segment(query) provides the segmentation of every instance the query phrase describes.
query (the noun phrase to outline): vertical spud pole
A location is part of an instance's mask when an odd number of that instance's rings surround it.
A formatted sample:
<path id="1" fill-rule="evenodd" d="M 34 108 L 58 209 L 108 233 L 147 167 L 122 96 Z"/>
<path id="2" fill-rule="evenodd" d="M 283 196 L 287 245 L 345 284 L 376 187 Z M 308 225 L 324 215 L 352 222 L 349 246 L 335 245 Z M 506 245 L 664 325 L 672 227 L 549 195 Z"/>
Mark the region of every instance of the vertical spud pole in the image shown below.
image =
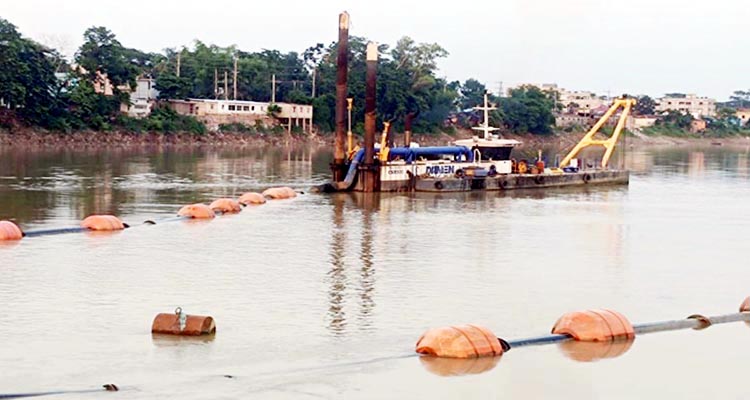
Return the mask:
<path id="1" fill-rule="evenodd" d="M 346 133 L 347 98 L 348 54 L 349 13 L 343 11 L 339 16 L 339 34 L 337 50 L 337 69 L 336 92 L 335 125 L 335 133 L 334 162 L 332 167 L 333 175 L 334 182 L 342 181 L 346 173 L 346 153 L 345 149 Z"/>

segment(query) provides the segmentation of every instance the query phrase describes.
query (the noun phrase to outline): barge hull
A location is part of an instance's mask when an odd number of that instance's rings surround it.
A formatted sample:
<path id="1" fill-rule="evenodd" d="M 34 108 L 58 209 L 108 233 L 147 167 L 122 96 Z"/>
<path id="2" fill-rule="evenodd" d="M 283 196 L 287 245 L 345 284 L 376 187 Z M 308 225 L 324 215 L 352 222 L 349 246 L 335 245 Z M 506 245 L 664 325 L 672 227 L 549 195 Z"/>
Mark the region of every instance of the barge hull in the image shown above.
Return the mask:
<path id="1" fill-rule="evenodd" d="M 416 178 L 413 183 L 413 190 L 419 192 L 462 192 L 476 190 L 496 191 L 520 189 L 537 189 L 576 186 L 603 185 L 627 185 L 629 181 L 629 170 L 601 170 L 599 171 L 582 171 L 574 173 L 554 174 L 517 174 L 499 175 L 494 177 L 478 178 L 465 177 L 461 178 Z M 381 191 L 404 191 L 405 186 L 402 184 L 391 187 L 382 187 Z"/>

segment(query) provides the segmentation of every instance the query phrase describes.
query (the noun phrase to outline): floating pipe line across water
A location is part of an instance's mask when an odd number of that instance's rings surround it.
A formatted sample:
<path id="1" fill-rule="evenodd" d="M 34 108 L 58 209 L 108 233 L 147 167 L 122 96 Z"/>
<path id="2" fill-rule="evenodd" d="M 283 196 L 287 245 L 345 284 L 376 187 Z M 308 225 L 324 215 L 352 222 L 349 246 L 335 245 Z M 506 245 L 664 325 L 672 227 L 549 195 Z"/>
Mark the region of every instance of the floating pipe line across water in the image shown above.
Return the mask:
<path id="1" fill-rule="evenodd" d="M 12 399 L 34 397 L 54 395 L 65 394 L 79 394 L 100 392 L 105 391 L 112 392 L 121 390 L 114 384 L 106 384 L 101 386 L 103 388 L 94 389 L 72 390 L 62 390 L 43 392 L 26 393 L 8 394 L 0 394 L 0 399 Z"/>
<path id="2" fill-rule="evenodd" d="M 743 321 L 750 322 L 750 296 L 742 304 L 738 313 L 728 314 L 709 317 L 697 314 L 691 315 L 685 319 L 646 323 L 631 325 L 629 321 L 619 313 L 608 310 L 592 310 L 565 314 L 555 323 L 551 334 L 526 338 L 507 340 L 497 337 L 486 328 L 474 325 L 455 326 L 431 329 L 421 336 L 416 345 L 416 352 L 423 355 L 450 358 L 470 358 L 500 355 L 516 347 L 550 344 L 569 341 L 605 343 L 610 342 L 631 342 L 636 335 L 658 332 L 685 329 L 704 329 L 712 325 Z M 499 353 L 496 347 L 486 344 L 490 337 L 497 339 L 502 349 Z"/>
<path id="3" fill-rule="evenodd" d="M 273 187 L 261 193 L 249 192 L 242 195 L 239 200 L 229 199 L 217 199 L 210 205 L 199 203 L 184 206 L 178 212 L 178 216 L 166 218 L 157 221 L 151 220 L 144 221 L 140 226 L 159 224 L 190 219 L 210 219 L 218 215 L 230 214 L 241 211 L 241 206 L 264 204 L 268 199 L 273 200 L 290 199 L 297 196 L 298 192 L 288 187 Z M 11 221 L 0 221 L 0 241 L 16 241 L 26 237 L 34 237 L 63 234 L 96 231 L 116 231 L 132 227 L 113 215 L 91 215 L 82 221 L 80 227 L 48 228 L 32 230 L 24 232 L 17 224 Z"/>

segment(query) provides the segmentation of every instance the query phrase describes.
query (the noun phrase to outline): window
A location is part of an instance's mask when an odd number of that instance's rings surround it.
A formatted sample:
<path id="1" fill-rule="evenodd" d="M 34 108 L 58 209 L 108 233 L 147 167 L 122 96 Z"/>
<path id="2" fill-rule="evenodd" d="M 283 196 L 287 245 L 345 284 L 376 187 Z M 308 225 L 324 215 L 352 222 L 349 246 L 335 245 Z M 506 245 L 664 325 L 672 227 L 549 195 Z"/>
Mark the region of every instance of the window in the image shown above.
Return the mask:
<path id="1" fill-rule="evenodd" d="M 254 111 L 255 111 L 255 106 L 251 106 L 251 110 Z"/>
<path id="2" fill-rule="evenodd" d="M 221 106 L 222 111 L 224 109 L 225 107 L 225 106 L 223 103 Z"/>
<path id="3" fill-rule="evenodd" d="M 235 111 L 235 105 L 229 105 L 228 107 L 229 111 Z"/>
<path id="4" fill-rule="evenodd" d="M 212 109 L 214 109 L 214 105 L 212 103 L 211 108 Z"/>
<path id="5" fill-rule="evenodd" d="M 249 106 L 243 106 L 243 111 L 249 111 Z"/>

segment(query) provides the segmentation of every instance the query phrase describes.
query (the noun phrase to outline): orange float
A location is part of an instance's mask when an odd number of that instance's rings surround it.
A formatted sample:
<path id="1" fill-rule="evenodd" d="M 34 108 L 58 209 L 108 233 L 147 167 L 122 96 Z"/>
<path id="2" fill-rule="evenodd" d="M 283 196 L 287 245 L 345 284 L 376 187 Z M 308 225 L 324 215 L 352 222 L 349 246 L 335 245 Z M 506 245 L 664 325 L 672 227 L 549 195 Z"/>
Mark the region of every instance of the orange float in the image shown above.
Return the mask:
<path id="1" fill-rule="evenodd" d="M 208 206 L 204 204 L 200 203 L 195 204 L 183 206 L 178 212 L 178 216 L 187 217 L 195 219 L 207 219 L 214 218 L 215 214 L 213 210 Z"/>
<path id="2" fill-rule="evenodd" d="M 552 330 L 552 334 L 563 334 L 568 335 L 579 341 L 611 341 L 617 339 L 632 339 L 635 335 L 632 324 L 621 314 L 614 311 L 602 309 L 568 313 L 562 316 L 555 324 Z"/>
<path id="3" fill-rule="evenodd" d="M 0 241 L 13 241 L 22 239 L 24 235 L 22 231 L 19 226 L 14 223 L 10 221 L 0 221 Z"/>
<path id="4" fill-rule="evenodd" d="M 209 208 L 215 212 L 220 212 L 224 214 L 237 213 L 241 211 L 241 207 L 240 203 L 232 199 L 226 198 L 222 198 L 214 201 L 210 204 Z"/>
<path id="5" fill-rule="evenodd" d="M 418 341 L 416 345 L 416 352 L 420 354 L 451 358 L 472 358 L 502 355 L 503 351 L 500 341 L 490 330 L 484 327 L 476 325 L 461 325 L 431 329 L 424 333 Z"/>
<path id="6" fill-rule="evenodd" d="M 243 194 L 238 200 L 241 204 L 246 206 L 251 205 L 258 205 L 266 203 L 266 198 L 262 194 L 254 192 L 249 192 Z"/>
<path id="7" fill-rule="evenodd" d="M 91 215 L 83 220 L 80 225 L 84 228 L 95 231 L 111 231 L 122 230 L 129 226 L 124 223 L 118 218 L 114 216 L 110 215 Z"/>
<path id="8" fill-rule="evenodd" d="M 183 313 L 180 307 L 173 313 L 159 313 L 154 319 L 152 325 L 152 333 L 185 336 L 198 336 L 215 334 L 216 330 L 215 322 L 212 317 L 208 316 L 188 315 Z"/>
<path id="9" fill-rule="evenodd" d="M 742 312 L 750 312 L 750 297 L 747 297 L 743 302 L 740 307 L 739 311 Z"/>
<path id="10" fill-rule="evenodd" d="M 262 193 L 264 197 L 276 200 L 281 199 L 287 199 L 296 197 L 297 193 L 292 189 L 288 187 L 280 187 L 276 188 L 270 188 L 266 190 Z"/>

